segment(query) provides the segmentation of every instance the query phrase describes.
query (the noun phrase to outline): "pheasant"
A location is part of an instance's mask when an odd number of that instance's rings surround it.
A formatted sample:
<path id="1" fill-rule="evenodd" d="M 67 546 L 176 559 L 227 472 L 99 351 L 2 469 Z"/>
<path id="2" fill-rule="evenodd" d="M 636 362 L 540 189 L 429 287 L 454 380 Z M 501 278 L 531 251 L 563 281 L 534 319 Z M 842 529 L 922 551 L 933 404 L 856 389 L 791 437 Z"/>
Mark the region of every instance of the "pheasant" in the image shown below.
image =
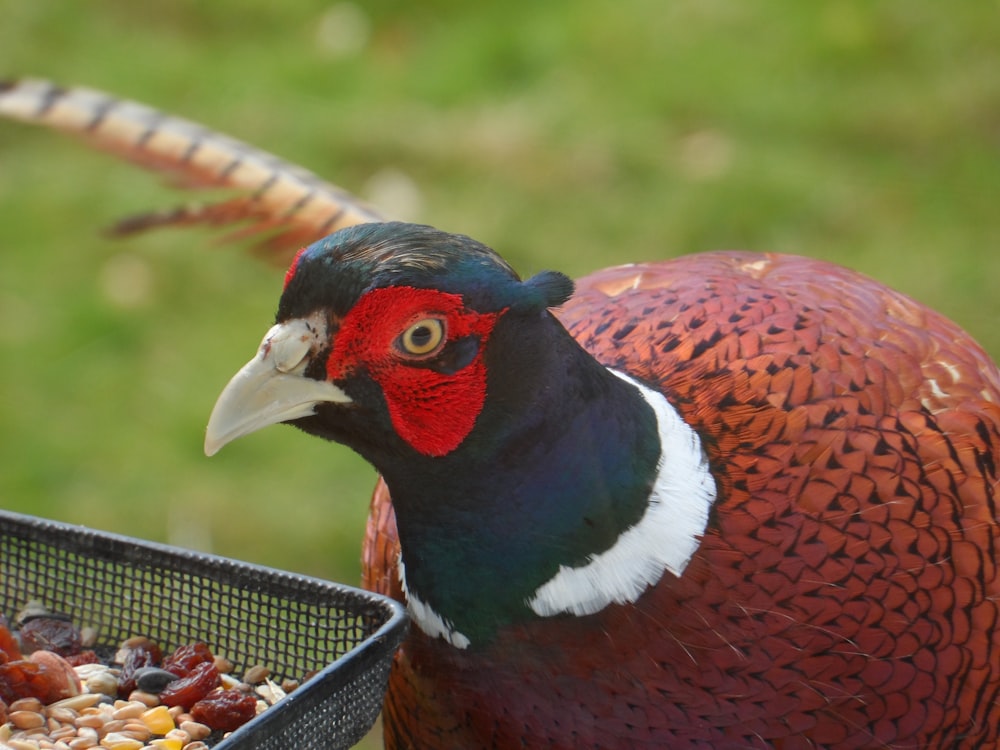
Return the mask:
<path id="1" fill-rule="evenodd" d="M 385 742 L 389 748 L 555 747 L 810 748 L 994 747 L 1000 732 L 1000 615 L 995 497 L 1000 449 L 1000 370 L 956 324 L 903 295 L 845 268 L 801 257 L 744 252 L 713 252 L 601 270 L 574 282 L 553 270 L 522 280 L 495 251 L 467 237 L 356 213 L 357 221 L 301 249 L 287 272 L 275 320 L 255 355 L 223 390 L 208 422 L 206 453 L 268 424 L 283 422 L 356 450 L 379 470 L 363 550 L 365 586 L 405 601 L 415 626 L 395 657 L 384 707 Z M 322 227 L 294 212 L 271 213 L 260 195 L 240 205 L 257 222 L 283 221 L 283 232 L 322 234 L 357 205 L 345 192 L 317 190 L 326 206 L 345 205 Z M 183 155 L 232 144 L 201 130 L 174 134 Z M 103 118 L 135 109 L 104 98 Z M 77 95 L 55 90 L 35 100 L 66 103 Z M 140 146 L 157 143 L 161 117 Z"/>

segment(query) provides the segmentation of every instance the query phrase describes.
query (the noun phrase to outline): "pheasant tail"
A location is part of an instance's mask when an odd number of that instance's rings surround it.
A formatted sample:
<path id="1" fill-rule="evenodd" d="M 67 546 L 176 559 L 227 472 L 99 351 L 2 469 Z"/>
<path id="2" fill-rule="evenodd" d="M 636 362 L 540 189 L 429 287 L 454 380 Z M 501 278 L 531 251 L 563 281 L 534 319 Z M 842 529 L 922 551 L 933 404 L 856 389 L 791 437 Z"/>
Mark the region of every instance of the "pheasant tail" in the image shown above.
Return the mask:
<path id="1" fill-rule="evenodd" d="M 63 88 L 43 79 L 0 82 L 0 116 L 57 129 L 83 138 L 94 146 L 151 170 L 169 175 L 182 187 L 233 190 L 234 195 L 209 203 L 197 203 L 125 218 L 113 228 L 114 233 L 126 234 L 162 226 L 245 224 L 228 236 L 237 239 L 252 235 L 264 235 L 263 247 L 286 253 L 347 226 L 379 220 L 379 214 L 354 196 L 303 168 L 243 142 L 184 119 L 175 117 L 138 103 L 84 87 Z"/>

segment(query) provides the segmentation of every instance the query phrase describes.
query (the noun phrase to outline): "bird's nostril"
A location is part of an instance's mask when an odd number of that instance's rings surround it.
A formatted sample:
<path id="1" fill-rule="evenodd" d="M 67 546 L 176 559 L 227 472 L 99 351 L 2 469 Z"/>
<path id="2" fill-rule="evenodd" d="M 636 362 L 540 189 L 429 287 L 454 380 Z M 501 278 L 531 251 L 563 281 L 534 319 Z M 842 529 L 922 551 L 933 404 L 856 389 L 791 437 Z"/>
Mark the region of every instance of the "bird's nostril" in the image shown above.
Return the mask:
<path id="1" fill-rule="evenodd" d="M 295 319 L 272 327 L 265 336 L 260 347 L 260 357 L 265 360 L 270 359 L 275 369 L 284 373 L 290 373 L 306 366 L 308 357 L 316 342 L 317 330 L 307 320 Z"/>

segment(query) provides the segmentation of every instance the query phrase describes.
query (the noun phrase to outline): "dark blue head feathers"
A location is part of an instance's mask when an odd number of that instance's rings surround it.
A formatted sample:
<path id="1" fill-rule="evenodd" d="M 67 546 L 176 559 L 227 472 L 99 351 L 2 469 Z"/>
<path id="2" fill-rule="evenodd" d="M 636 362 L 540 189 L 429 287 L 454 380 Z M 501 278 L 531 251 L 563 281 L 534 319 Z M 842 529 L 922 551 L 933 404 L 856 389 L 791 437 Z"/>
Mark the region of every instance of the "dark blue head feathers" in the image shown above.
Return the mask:
<path id="1" fill-rule="evenodd" d="M 344 315 L 366 291 L 376 287 L 405 286 L 434 289 L 463 296 L 467 305 L 483 312 L 505 309 L 521 312 L 538 311 L 564 303 L 573 293 L 573 281 L 559 272 L 545 271 L 524 282 L 494 250 L 466 236 L 447 233 L 428 226 L 394 222 L 358 225 L 339 231 L 309 246 L 298 256 L 288 274 L 286 288 L 279 306 L 278 319 L 282 320 L 307 314 L 319 308 L 328 308 L 338 315 Z"/>

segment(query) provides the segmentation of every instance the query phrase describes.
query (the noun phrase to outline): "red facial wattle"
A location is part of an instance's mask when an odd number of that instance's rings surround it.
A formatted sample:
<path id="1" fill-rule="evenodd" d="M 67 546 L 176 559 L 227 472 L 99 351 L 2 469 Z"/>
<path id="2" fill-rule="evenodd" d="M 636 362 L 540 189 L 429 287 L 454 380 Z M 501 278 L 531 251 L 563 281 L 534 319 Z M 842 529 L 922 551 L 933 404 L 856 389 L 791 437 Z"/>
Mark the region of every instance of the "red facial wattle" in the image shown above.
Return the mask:
<path id="1" fill-rule="evenodd" d="M 342 322 L 334 338 L 334 346 L 327 363 L 327 373 L 331 381 L 337 382 L 361 370 L 366 370 L 382 389 L 393 426 L 397 433 L 419 453 L 430 456 L 443 456 L 456 449 L 470 432 L 485 402 L 487 374 L 481 351 L 502 312 L 480 313 L 466 309 L 460 295 L 409 287 L 387 287 L 373 289 L 362 297 Z M 445 339 L 439 349 L 425 356 L 408 354 L 398 347 L 399 338 L 408 327 L 426 318 L 436 318 L 444 321 Z M 469 363 L 454 371 L 434 367 L 435 356 L 449 344 L 470 337 L 478 339 L 478 350 Z"/>

